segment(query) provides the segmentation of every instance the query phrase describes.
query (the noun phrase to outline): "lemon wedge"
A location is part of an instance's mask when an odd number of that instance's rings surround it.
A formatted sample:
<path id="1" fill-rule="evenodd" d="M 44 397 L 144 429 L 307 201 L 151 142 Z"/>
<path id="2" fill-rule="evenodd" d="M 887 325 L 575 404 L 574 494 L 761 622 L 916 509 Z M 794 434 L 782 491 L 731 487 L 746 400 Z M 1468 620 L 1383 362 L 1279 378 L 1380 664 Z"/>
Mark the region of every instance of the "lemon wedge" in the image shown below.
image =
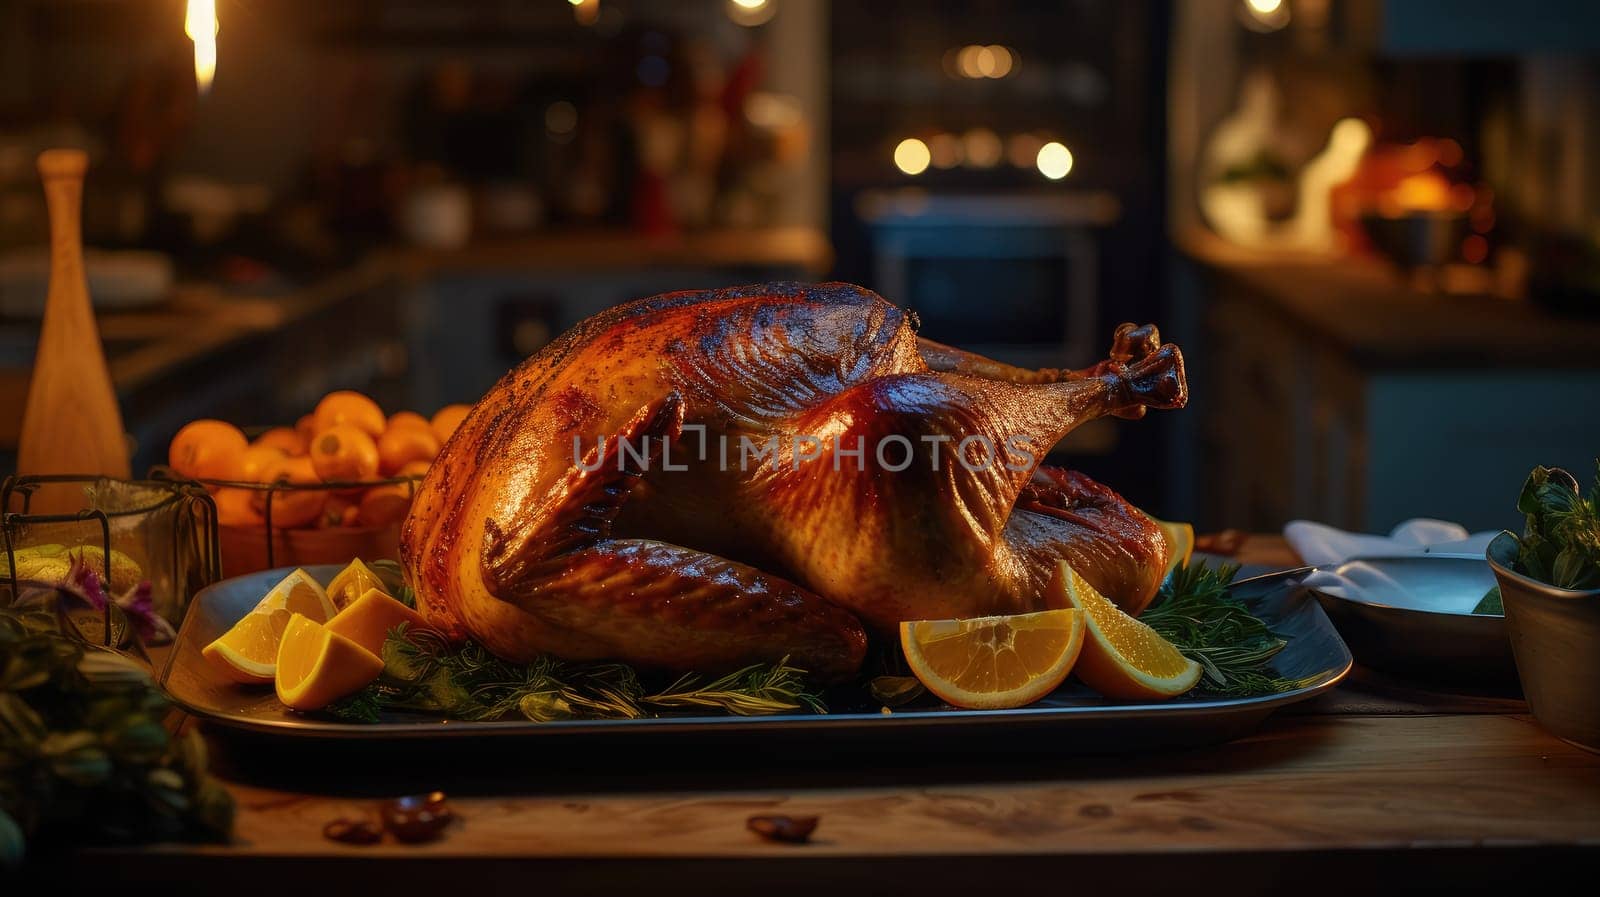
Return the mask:
<path id="1" fill-rule="evenodd" d="M 389 631 L 403 623 L 408 625 L 408 631 L 427 627 L 426 620 L 418 613 L 377 588 L 371 588 L 332 618 L 326 625 L 329 630 L 350 639 L 369 651 L 380 656 Z"/>
<path id="2" fill-rule="evenodd" d="M 276 693 L 280 701 L 290 708 L 303 711 L 318 710 L 339 699 L 360 689 L 378 677 L 384 667 L 381 659 L 352 640 L 303 615 L 295 614 L 286 623 L 276 660 Z"/>
<path id="3" fill-rule="evenodd" d="M 297 568 L 269 590 L 257 605 L 225 633 L 202 649 L 202 655 L 220 672 L 230 680 L 246 684 L 266 684 L 274 681 L 279 642 L 292 615 L 299 614 L 318 622 L 327 621 L 335 615 L 336 609 L 323 587 L 304 570 Z"/>

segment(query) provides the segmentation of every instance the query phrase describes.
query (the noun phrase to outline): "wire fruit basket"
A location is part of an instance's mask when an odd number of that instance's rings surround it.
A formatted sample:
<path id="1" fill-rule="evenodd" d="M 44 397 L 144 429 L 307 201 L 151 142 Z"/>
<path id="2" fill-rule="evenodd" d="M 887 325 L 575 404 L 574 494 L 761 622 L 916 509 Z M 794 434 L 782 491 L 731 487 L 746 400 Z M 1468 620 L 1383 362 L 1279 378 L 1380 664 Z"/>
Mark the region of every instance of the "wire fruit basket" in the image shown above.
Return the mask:
<path id="1" fill-rule="evenodd" d="M 224 519 L 219 522 L 218 533 L 223 576 L 231 577 L 277 567 L 349 562 L 351 558 L 377 559 L 398 557 L 400 526 L 420 483 L 419 475 L 399 475 L 355 481 L 294 482 L 285 480 L 262 482 L 202 478 L 194 481 L 218 496 L 222 490 L 238 490 L 249 494 L 250 503 L 260 513 L 260 523 L 241 523 Z M 359 495 L 367 497 L 360 505 L 365 511 L 370 504 L 380 510 L 352 526 L 340 518 L 339 510 L 355 507 L 350 498 Z M 308 506 L 316 508 L 314 525 L 305 524 Z"/>
<path id="2" fill-rule="evenodd" d="M 8 606 L 19 598 L 27 582 L 53 578 L 60 570 L 46 570 L 77 559 L 93 565 L 109 593 L 125 591 L 131 580 L 149 581 L 154 611 L 173 624 L 181 620 L 191 595 L 222 577 L 216 506 L 210 492 L 194 481 L 157 476 L 142 480 L 124 480 L 87 475 L 64 474 L 8 477 L 0 487 L 0 535 L 3 539 L 5 570 L 0 572 L 0 606 Z M 43 487 L 81 486 L 85 505 L 77 512 L 50 514 L 32 513 L 33 495 Z M 122 646 L 128 641 L 128 621 L 111 600 L 100 610 L 99 632 L 84 632 L 85 636 L 108 646 Z"/>

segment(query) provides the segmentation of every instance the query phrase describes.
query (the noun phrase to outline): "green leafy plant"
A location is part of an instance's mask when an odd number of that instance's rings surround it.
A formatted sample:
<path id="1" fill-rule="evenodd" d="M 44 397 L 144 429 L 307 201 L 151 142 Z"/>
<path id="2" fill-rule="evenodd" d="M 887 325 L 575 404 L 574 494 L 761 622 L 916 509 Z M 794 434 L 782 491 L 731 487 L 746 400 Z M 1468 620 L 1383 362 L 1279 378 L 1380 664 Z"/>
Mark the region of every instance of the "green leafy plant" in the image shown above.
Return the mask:
<path id="1" fill-rule="evenodd" d="M 1202 666 L 1201 689 L 1215 694 L 1238 697 L 1277 693 L 1298 687 L 1301 682 L 1282 677 L 1272 668 L 1272 659 L 1287 645 L 1287 641 L 1250 612 L 1244 603 L 1230 596 L 1230 587 L 1240 568 L 1226 564 L 1214 569 L 1203 563 L 1178 567 L 1163 585 L 1152 605 L 1139 618 L 1178 648 L 1185 655 Z"/>
<path id="2" fill-rule="evenodd" d="M 232 830 L 233 802 L 227 791 L 206 773 L 206 747 L 196 731 L 175 739 L 162 724 L 169 705 L 143 664 L 125 655 L 86 644 L 71 626 L 63 626 L 51 589 L 18 600 L 27 609 L 0 609 L 0 866 L 21 860 L 26 841 L 68 837 L 77 842 L 131 842 L 188 838 L 223 839 Z"/>
<path id="3" fill-rule="evenodd" d="M 678 711 L 708 710 L 739 715 L 766 715 L 798 711 L 827 712 L 822 699 L 805 681 L 805 672 L 784 662 L 752 665 L 715 679 L 689 674 L 656 689 L 647 688 L 633 668 L 625 664 L 568 662 L 546 655 L 524 665 L 501 660 L 473 641 L 455 646 L 431 630 L 408 631 L 403 626 L 390 633 L 383 648 L 384 672 L 378 681 L 324 711 L 350 721 L 377 722 L 385 710 L 404 710 L 432 713 L 463 720 L 494 720 L 517 715 L 536 722 L 563 719 L 633 719 Z"/>
<path id="4" fill-rule="evenodd" d="M 1595 483 L 1586 496 L 1581 493 L 1577 480 L 1560 468 L 1535 467 L 1524 484 L 1517 502 L 1517 509 L 1525 515 L 1526 523 L 1523 535 L 1519 538 L 1515 567 L 1518 572 L 1560 588 L 1579 590 L 1600 588 L 1600 460 L 1597 460 Z"/>

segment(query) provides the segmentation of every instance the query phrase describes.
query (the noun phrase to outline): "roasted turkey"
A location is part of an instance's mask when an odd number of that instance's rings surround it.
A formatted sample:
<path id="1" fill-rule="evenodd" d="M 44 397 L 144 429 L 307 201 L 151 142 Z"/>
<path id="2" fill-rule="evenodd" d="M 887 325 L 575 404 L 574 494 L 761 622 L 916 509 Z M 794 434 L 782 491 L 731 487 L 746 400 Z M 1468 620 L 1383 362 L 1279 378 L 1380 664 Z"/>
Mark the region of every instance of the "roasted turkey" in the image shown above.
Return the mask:
<path id="1" fill-rule="evenodd" d="M 570 659 L 616 659 L 648 668 L 712 672 L 785 657 L 824 681 L 846 678 L 860 667 L 869 632 L 891 637 L 900 621 L 1026 612 L 1050 605 L 1046 584 L 1057 560 L 1066 559 L 1089 582 L 1130 612 L 1140 611 L 1158 588 L 1168 549 L 1157 525 L 1115 493 L 1082 475 L 1037 463 L 1068 431 L 1106 414 L 1136 419 L 1148 408 L 1179 408 L 1187 401 L 1181 354 L 1151 327 L 1119 326 L 1109 358 L 1085 370 L 1023 370 L 916 337 L 914 316 L 860 286 L 777 283 L 702 292 L 671 293 L 619 306 L 584 321 L 514 369 L 481 399 L 436 459 L 402 528 L 402 558 L 425 618 L 449 636 L 475 639 L 503 658 L 519 662 L 544 652 Z"/>

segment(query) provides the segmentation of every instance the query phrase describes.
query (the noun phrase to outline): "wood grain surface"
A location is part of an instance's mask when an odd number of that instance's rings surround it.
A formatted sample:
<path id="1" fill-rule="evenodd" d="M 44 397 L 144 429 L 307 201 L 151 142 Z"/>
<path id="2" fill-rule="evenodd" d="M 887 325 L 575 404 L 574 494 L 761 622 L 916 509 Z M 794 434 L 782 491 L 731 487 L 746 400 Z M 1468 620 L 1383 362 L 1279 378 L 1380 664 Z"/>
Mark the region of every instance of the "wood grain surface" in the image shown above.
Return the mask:
<path id="1" fill-rule="evenodd" d="M 734 757 L 656 765 L 643 776 L 580 763 L 557 766 L 557 783 L 536 772 L 425 778 L 444 788 L 460 787 L 452 804 L 463 821 L 440 842 L 423 846 L 344 847 L 321 838 L 322 825 L 335 818 L 372 812 L 373 799 L 339 794 L 353 784 L 311 773 L 305 781 L 335 793 L 313 795 L 239 784 L 238 844 L 197 850 L 266 855 L 609 856 L 748 856 L 792 853 L 797 847 L 765 843 L 744 829 L 749 814 L 819 815 L 823 820 L 809 853 L 837 855 L 1115 853 L 1532 844 L 1600 846 L 1600 758 L 1543 734 L 1527 717 L 1441 716 L 1287 718 L 1250 738 L 1213 748 L 1165 755 L 1085 758 L 1020 757 L 1009 766 L 1003 755 L 980 754 L 981 764 L 956 758 L 923 757 L 912 777 L 894 761 L 780 770 L 781 787 L 764 784 L 762 763 Z M 504 793 L 477 795 L 487 786 Z"/>
<path id="2" fill-rule="evenodd" d="M 832 749 L 824 742 L 739 747 L 695 744 L 641 754 L 525 745 L 431 747 L 412 743 L 295 748 L 279 740 L 212 736 L 213 764 L 239 801 L 234 843 L 94 850 L 46 860 L 34 869 L 54 885 L 114 877 L 175 892 L 244 894 L 348 888 L 494 893 L 893 894 L 968 894 L 1023 882 L 1062 893 L 1103 888 L 1119 896 L 1143 892 L 1349 894 L 1450 890 L 1473 892 L 1503 881 L 1525 894 L 1600 863 L 1600 757 L 1553 738 L 1525 714 L 1480 711 L 1469 713 L 1282 713 L 1249 738 L 1197 750 L 1075 757 L 1048 743 L 1010 742 Z M 424 845 L 347 846 L 322 838 L 327 821 L 375 813 L 379 798 L 436 788 L 446 790 L 459 820 L 440 841 Z M 770 844 L 745 830 L 749 815 L 819 815 L 815 840 L 807 845 Z M 1245 547 L 1241 561 L 1294 563 L 1281 541 L 1265 536 Z"/>

